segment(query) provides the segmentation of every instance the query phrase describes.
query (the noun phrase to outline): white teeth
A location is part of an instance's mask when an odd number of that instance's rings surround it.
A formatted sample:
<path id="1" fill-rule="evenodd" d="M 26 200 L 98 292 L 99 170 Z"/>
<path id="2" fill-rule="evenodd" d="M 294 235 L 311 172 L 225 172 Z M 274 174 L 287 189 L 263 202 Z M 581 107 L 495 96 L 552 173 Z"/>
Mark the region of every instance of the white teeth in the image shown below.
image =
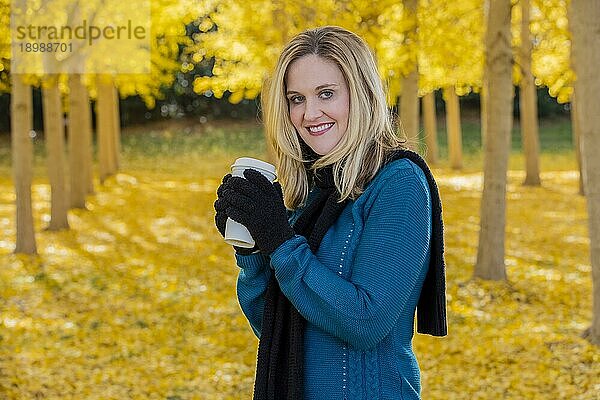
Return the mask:
<path id="1" fill-rule="evenodd" d="M 312 133 L 316 133 L 321 132 L 325 130 L 331 128 L 329 127 L 333 126 L 333 123 L 326 123 L 328 124 L 324 124 L 316 126 L 307 127 L 308 130 Z"/>

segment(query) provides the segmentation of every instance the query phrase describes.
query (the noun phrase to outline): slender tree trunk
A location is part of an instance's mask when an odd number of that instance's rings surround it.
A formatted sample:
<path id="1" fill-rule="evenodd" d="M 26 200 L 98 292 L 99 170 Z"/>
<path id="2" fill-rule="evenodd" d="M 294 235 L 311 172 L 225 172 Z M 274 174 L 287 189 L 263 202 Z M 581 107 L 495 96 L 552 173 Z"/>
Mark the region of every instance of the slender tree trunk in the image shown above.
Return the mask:
<path id="1" fill-rule="evenodd" d="M 114 129 L 115 125 L 113 115 L 114 110 L 113 97 L 113 87 L 111 82 L 104 77 L 99 76 L 97 81 L 96 120 L 98 148 L 98 154 L 100 169 L 100 181 L 103 182 L 110 176 L 114 174 L 116 170 L 114 151 L 116 145 Z"/>
<path id="2" fill-rule="evenodd" d="M 460 109 L 459 100 L 454 87 L 443 88 L 444 98 L 446 105 L 446 118 L 448 141 L 448 147 L 450 163 L 452 168 L 458 170 L 462 169 L 463 164 L 462 143 L 462 135 L 460 117 Z"/>
<path id="3" fill-rule="evenodd" d="M 580 139 L 581 135 L 578 121 L 579 117 L 577 114 L 577 102 L 576 97 L 574 92 L 571 97 L 571 108 L 570 112 L 571 118 L 572 138 L 575 151 L 579 174 L 579 195 L 585 195 L 585 190 L 584 186 L 582 165 L 581 150 L 581 143 Z"/>
<path id="4" fill-rule="evenodd" d="M 414 150 L 418 150 L 419 122 L 419 109 L 418 86 L 418 74 L 416 70 L 413 70 L 410 74 L 403 79 L 402 92 L 400 103 L 400 117 L 405 135 L 407 139 L 407 143 L 410 148 Z"/>
<path id="5" fill-rule="evenodd" d="M 575 83 L 575 91 L 577 95 L 578 121 L 581 133 L 581 142 L 584 182 L 588 211 L 590 243 L 590 256 L 592 268 L 593 298 L 593 310 L 592 323 L 585 333 L 586 337 L 593 343 L 600 346 L 600 159 L 598 155 L 600 151 L 600 79 L 598 79 L 598 67 L 600 63 L 600 31 L 598 23 L 600 19 L 600 5 L 598 1 L 571 1 L 571 7 L 570 24 L 573 36 L 572 37 L 573 66 L 577 79 Z"/>
<path id="6" fill-rule="evenodd" d="M 500 280 L 506 279 L 506 272 L 504 260 L 505 240 L 507 171 L 512 119 L 512 100 L 513 92 L 511 71 L 512 65 L 511 32 L 511 0 L 498 0 L 490 2 L 488 25 L 486 36 L 486 59 L 485 64 L 488 93 L 484 163 L 484 184 L 481 205 L 479 242 L 474 276 L 485 279 Z"/>
<path id="7" fill-rule="evenodd" d="M 32 94 L 31 87 L 23 82 L 20 75 L 12 74 L 11 116 L 13 176 L 16 196 L 16 242 L 15 253 L 33 254 L 37 253 L 32 210 L 31 188 L 33 171 L 33 148 L 31 135 L 32 129 Z"/>
<path id="8" fill-rule="evenodd" d="M 487 84 L 487 79 L 484 77 L 482 81 L 482 87 L 480 93 L 480 119 L 481 127 L 480 125 L 481 135 L 481 143 L 482 149 L 485 149 L 486 128 L 487 124 L 487 96 L 488 98 L 487 91 L 488 93 Z"/>
<path id="9" fill-rule="evenodd" d="M 482 74 L 482 85 L 480 95 L 480 116 L 481 128 L 480 126 L 481 134 L 481 146 L 483 151 L 485 151 L 485 143 L 487 122 L 488 96 L 488 82 L 486 74 L 487 72 L 485 67 Z M 490 0 L 482 0 L 483 14 L 483 18 L 486 25 L 489 18 Z M 487 33 L 487 25 L 485 28 L 486 35 Z"/>
<path id="10" fill-rule="evenodd" d="M 83 146 L 82 150 L 82 158 L 84 165 L 84 171 L 87 183 L 87 194 L 94 194 L 93 174 L 94 175 L 93 169 L 94 161 L 93 137 L 92 116 L 92 106 L 87 88 L 84 87 L 82 94 L 82 104 L 86 105 L 82 109 L 82 142 Z"/>
<path id="11" fill-rule="evenodd" d="M 114 150 L 113 154 L 114 158 L 113 162 L 115 167 L 115 173 L 119 170 L 120 166 L 121 142 L 120 112 L 119 95 L 118 90 L 113 84 L 113 92 L 112 90 L 113 98 L 113 116 L 114 126 L 113 130 L 114 134 Z"/>
<path id="12" fill-rule="evenodd" d="M 43 105 L 44 129 L 47 158 L 47 165 L 49 180 L 51 188 L 51 216 L 48 230 L 55 230 L 68 229 L 69 227 L 67 216 L 69 207 L 69 197 L 67 188 L 66 175 L 65 134 L 63 119 L 61 96 L 58 84 L 57 76 L 50 76 L 43 86 Z"/>
<path id="13" fill-rule="evenodd" d="M 86 208 L 85 203 L 86 195 L 88 191 L 88 183 L 89 173 L 86 168 L 86 141 L 85 137 L 86 133 L 85 116 L 86 109 L 90 105 L 86 102 L 87 96 L 87 92 L 81 81 L 81 75 L 74 74 L 69 77 L 69 98 L 68 131 L 69 168 L 70 172 L 70 204 L 71 208 Z"/>
<path id="14" fill-rule="evenodd" d="M 539 135 L 537 109 L 537 96 L 535 83 L 531 68 L 531 60 L 532 44 L 530 34 L 529 24 L 530 20 L 529 16 L 530 0 L 521 0 L 522 15 L 521 34 L 521 45 L 519 58 L 521 70 L 520 95 L 520 117 L 521 135 L 526 164 L 526 177 L 523 185 L 534 186 L 541 186 L 539 160 Z"/>
<path id="15" fill-rule="evenodd" d="M 431 165 L 437 164 L 438 160 L 437 126 L 435 103 L 435 92 L 431 92 L 422 97 L 423 111 L 423 117 L 425 136 L 425 143 L 427 148 L 426 157 L 427 162 Z"/>
<path id="16" fill-rule="evenodd" d="M 418 64 L 416 47 L 418 38 L 417 31 L 417 0 L 404 0 L 405 18 L 411 27 L 405 32 L 407 49 L 412 53 L 408 62 L 409 64 L 407 68 L 409 72 L 404 78 L 402 84 L 402 89 L 400 101 L 400 117 L 409 148 L 417 151 L 419 147 L 419 111 L 418 84 Z"/>

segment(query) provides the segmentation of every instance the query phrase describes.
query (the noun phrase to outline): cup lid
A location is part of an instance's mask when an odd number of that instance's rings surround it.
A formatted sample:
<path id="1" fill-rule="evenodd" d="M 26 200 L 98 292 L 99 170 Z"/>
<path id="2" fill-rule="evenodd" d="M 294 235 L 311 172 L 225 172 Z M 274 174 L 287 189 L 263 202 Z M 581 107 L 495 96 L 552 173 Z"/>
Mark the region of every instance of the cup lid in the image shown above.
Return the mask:
<path id="1" fill-rule="evenodd" d="M 267 162 L 249 157 L 242 157 L 237 159 L 236 159 L 233 165 L 231 165 L 231 168 L 242 167 L 263 170 L 272 173 L 273 175 L 277 174 L 274 172 L 276 171 L 275 166 Z"/>

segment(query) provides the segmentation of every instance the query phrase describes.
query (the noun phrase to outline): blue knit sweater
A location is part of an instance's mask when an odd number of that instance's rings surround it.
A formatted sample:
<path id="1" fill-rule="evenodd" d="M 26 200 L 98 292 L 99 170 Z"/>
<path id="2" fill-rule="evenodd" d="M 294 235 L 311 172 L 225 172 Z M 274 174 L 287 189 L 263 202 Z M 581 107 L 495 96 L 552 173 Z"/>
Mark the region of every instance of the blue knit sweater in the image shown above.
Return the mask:
<path id="1" fill-rule="evenodd" d="M 326 233 L 316 254 L 312 253 L 305 238 L 297 235 L 283 243 L 269 257 L 260 253 L 235 256 L 240 269 L 237 285 L 239 303 L 256 335 L 260 337 L 264 295 L 270 275 L 274 273 L 284 294 L 307 321 L 304 333 L 304 397 L 308 400 L 330 400 L 420 399 L 420 376 L 418 364 L 412 349 L 414 315 L 422 284 L 429 265 L 431 225 L 431 203 L 427 181 L 421 169 L 405 158 L 388 163 L 366 187 L 364 193 L 346 206 L 339 218 Z M 304 208 L 299 208 L 290 215 L 290 223 L 294 223 Z M 317 192 L 313 190 L 306 201 L 311 202 Z"/>

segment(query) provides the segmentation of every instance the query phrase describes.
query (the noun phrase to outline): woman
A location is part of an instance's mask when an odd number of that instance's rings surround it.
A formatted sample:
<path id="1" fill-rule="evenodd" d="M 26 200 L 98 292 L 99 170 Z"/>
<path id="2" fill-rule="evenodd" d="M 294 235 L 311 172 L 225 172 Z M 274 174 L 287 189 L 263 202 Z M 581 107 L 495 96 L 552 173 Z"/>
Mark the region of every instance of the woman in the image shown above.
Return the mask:
<path id="1" fill-rule="evenodd" d="M 424 161 L 415 153 L 405 150 L 395 135 L 386 104 L 385 94 L 373 56 L 365 42 L 353 33 L 338 27 L 327 26 L 306 31 L 294 38 L 282 52 L 272 77 L 264 86 L 262 98 L 266 131 L 277 158 L 278 183 L 272 184 L 258 172 L 246 170 L 243 178 L 226 175 L 217 192 L 215 223 L 223 235 L 227 216 L 245 225 L 257 243 L 252 250 L 236 248 L 236 260 L 240 270 L 237 287 L 239 303 L 253 330 L 260 339 L 254 399 L 420 399 L 420 373 L 411 345 L 416 308 L 419 332 L 440 336 L 446 335 L 445 291 L 441 207 L 436 185 Z"/>

